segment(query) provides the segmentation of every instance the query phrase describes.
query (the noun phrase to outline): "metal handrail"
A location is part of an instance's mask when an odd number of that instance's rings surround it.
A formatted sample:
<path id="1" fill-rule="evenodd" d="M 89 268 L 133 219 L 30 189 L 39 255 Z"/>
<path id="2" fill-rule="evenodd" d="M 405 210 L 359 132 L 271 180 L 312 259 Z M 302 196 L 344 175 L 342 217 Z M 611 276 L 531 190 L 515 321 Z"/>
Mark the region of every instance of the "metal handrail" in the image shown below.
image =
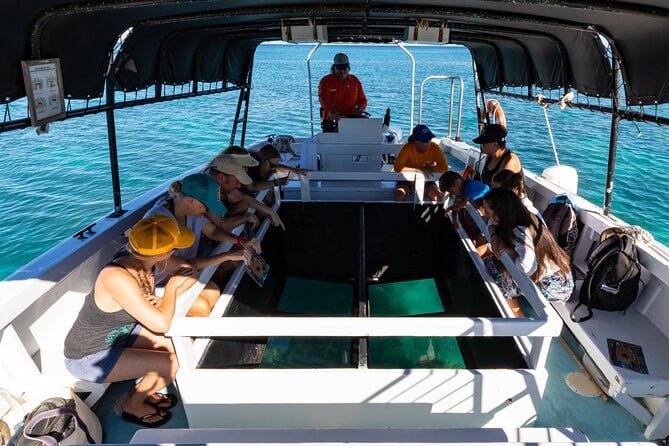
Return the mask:
<path id="1" fill-rule="evenodd" d="M 415 59 L 413 55 L 405 46 L 401 41 L 395 41 L 396 44 L 408 55 L 410 59 L 412 64 L 411 75 L 411 93 L 410 116 L 410 121 L 409 130 L 413 129 L 414 125 L 414 115 L 415 93 L 415 74 L 416 66 Z"/>
<path id="2" fill-rule="evenodd" d="M 450 138 L 452 134 L 453 111 L 455 87 L 455 81 L 458 80 L 460 89 L 459 96 L 457 121 L 455 141 L 460 141 L 460 134 L 462 111 L 464 96 L 464 81 L 461 76 L 441 75 L 433 75 L 425 78 L 421 83 L 419 99 L 419 124 L 422 123 L 422 118 L 423 96 L 425 84 L 429 81 L 434 80 L 451 80 L 451 91 L 449 105 L 448 132 L 448 137 Z"/>
<path id="3" fill-rule="evenodd" d="M 314 53 L 321 45 L 320 41 L 311 49 L 306 59 L 308 80 L 309 89 L 308 87 L 309 95 L 310 115 L 311 135 L 313 138 L 314 134 L 314 124 L 313 103 L 312 84 L 311 67 L 310 63 L 312 57 Z"/>

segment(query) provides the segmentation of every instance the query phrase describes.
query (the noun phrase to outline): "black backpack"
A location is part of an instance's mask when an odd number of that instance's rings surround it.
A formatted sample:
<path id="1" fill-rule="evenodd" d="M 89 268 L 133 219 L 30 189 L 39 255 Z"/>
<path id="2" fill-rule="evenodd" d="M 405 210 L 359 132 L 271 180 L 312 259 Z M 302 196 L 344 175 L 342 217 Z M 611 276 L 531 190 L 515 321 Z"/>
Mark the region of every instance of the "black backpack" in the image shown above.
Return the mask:
<path id="1" fill-rule="evenodd" d="M 583 322 L 593 317 L 592 308 L 608 311 L 625 311 L 635 300 L 638 294 L 641 272 L 641 267 L 638 260 L 635 239 L 617 228 L 610 228 L 602 232 L 599 243 L 594 247 L 587 260 L 588 271 L 580 291 L 579 302 L 571 313 L 571 319 L 576 322 Z M 575 311 L 582 305 L 587 306 L 588 315 L 581 318 L 575 317 Z"/>
<path id="2" fill-rule="evenodd" d="M 553 198 L 542 214 L 543 220 L 560 247 L 562 247 L 571 259 L 572 259 L 579 233 L 577 214 L 569 198 L 565 195 L 560 195 Z"/>

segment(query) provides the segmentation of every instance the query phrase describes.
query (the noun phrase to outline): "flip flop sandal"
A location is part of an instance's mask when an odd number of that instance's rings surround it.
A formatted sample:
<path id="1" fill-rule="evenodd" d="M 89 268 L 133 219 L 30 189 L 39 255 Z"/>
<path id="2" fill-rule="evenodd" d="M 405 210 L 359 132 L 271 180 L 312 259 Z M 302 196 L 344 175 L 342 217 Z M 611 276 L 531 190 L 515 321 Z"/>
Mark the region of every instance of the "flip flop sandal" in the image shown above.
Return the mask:
<path id="1" fill-rule="evenodd" d="M 153 422 L 149 422 L 145 421 L 153 416 L 161 415 L 159 411 L 145 415 L 140 417 L 125 411 L 121 415 L 124 420 L 144 427 L 153 428 L 161 426 L 169 421 L 171 417 L 171 412 L 162 412 L 162 413 L 162 418 L 158 420 Z"/>
<path id="2" fill-rule="evenodd" d="M 176 395 L 169 393 L 165 394 L 161 393 L 156 393 L 145 400 L 146 403 L 158 409 L 163 410 L 167 410 L 171 409 L 177 405 L 178 399 Z M 160 398 L 154 401 L 151 398 Z"/>

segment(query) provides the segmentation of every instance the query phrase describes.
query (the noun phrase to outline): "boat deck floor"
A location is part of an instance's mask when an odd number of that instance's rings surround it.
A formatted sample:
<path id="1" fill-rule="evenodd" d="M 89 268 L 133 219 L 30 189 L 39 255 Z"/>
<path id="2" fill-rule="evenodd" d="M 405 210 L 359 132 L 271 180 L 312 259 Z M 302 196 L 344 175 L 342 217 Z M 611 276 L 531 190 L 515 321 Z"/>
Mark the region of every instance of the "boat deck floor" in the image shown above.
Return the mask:
<path id="1" fill-rule="evenodd" d="M 584 371 L 567 346 L 569 339 L 553 338 L 546 367 L 550 371 L 542 404 L 535 422 L 534 427 L 568 427 L 575 428 L 586 434 L 591 441 L 644 441 L 643 432 L 645 427 L 612 399 L 605 400 L 598 396 L 592 397 L 580 395 L 569 388 L 566 380 L 569 375 Z M 100 401 L 96 404 L 95 411 L 101 420 L 104 433 L 104 443 L 128 443 L 139 427 L 121 419 L 119 407 L 121 402 L 133 386 L 133 381 L 126 381 L 111 385 Z M 188 424 L 181 401 L 172 411 L 172 419 L 162 427 L 169 429 L 187 428 Z M 452 170 L 461 171 L 465 164 L 451 156 L 447 157 Z M 532 311 L 528 308 L 525 312 L 529 317 Z M 565 338 L 572 335 L 563 330 Z"/>
<path id="2" fill-rule="evenodd" d="M 643 441 L 643 425 L 635 419 L 613 400 L 604 400 L 600 397 L 586 397 L 571 391 L 566 384 L 566 378 L 570 373 L 583 371 L 561 339 L 552 340 L 547 367 L 550 372 L 546 389 L 535 427 L 571 427 L 579 429 L 588 436 L 591 441 Z M 139 427 L 120 419 L 119 405 L 133 385 L 133 381 L 125 381 L 111 385 L 106 393 L 96 406 L 95 412 L 101 418 L 104 434 L 104 443 L 128 443 Z M 162 428 L 185 428 L 189 426 L 181 402 L 172 411 L 172 419 Z"/>

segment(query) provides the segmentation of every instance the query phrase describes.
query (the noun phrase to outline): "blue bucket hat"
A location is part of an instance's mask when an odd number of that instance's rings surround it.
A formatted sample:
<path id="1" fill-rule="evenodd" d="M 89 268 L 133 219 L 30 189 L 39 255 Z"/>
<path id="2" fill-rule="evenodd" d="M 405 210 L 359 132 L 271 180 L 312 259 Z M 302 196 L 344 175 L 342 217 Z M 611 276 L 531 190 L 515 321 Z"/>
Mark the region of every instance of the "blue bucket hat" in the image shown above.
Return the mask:
<path id="1" fill-rule="evenodd" d="M 422 142 L 428 142 L 432 140 L 435 136 L 426 125 L 418 124 L 420 125 L 415 126 L 411 134 L 412 139 Z"/>
<path id="2" fill-rule="evenodd" d="M 218 215 L 226 215 L 227 209 L 220 200 L 219 193 L 219 185 L 215 179 L 208 175 L 204 174 L 194 174 L 186 177 L 181 181 L 181 192 L 185 195 L 196 199 L 201 202 L 211 211 Z"/>

